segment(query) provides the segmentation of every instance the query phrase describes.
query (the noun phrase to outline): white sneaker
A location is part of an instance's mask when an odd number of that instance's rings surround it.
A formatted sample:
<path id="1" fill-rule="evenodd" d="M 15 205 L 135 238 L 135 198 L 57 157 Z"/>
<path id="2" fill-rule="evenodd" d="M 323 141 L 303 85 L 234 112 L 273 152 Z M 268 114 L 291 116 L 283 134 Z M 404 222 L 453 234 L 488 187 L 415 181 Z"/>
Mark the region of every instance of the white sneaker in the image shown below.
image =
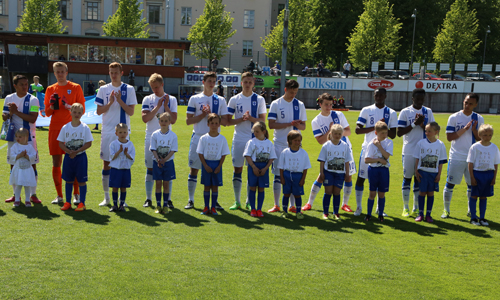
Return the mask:
<path id="1" fill-rule="evenodd" d="M 125 207 L 128 207 L 127 203 L 125 201 L 123 206 Z"/>
<path id="2" fill-rule="evenodd" d="M 354 211 L 354 216 L 360 216 L 362 212 L 362 209 L 361 208 L 357 208 L 355 212 Z"/>
<path id="3" fill-rule="evenodd" d="M 450 212 L 449 212 L 445 210 L 444 209 L 442 216 L 441 214 L 441 218 L 445 219 L 449 217 L 450 216 Z"/>
<path id="4" fill-rule="evenodd" d="M 486 219 L 480 219 L 479 221 L 482 226 L 489 226 L 489 224 Z"/>
<path id="5" fill-rule="evenodd" d="M 101 206 L 108 206 L 110 204 L 110 200 L 109 199 L 105 199 L 98 205 Z"/>
<path id="6" fill-rule="evenodd" d="M 79 204 L 80 202 L 80 195 L 76 194 L 74 195 L 73 204 Z"/>
<path id="7" fill-rule="evenodd" d="M 376 210 L 375 215 L 377 215 L 378 217 L 379 213 L 378 210 Z M 384 211 L 383 216 L 383 217 L 387 217 L 388 216 Z"/>
<path id="8" fill-rule="evenodd" d="M 473 225 L 479 226 L 480 224 L 480 223 L 477 219 L 473 219 L 469 222 Z"/>
<path id="9" fill-rule="evenodd" d="M 57 197 L 50 203 L 55 204 L 62 204 L 64 201 L 62 197 Z"/>

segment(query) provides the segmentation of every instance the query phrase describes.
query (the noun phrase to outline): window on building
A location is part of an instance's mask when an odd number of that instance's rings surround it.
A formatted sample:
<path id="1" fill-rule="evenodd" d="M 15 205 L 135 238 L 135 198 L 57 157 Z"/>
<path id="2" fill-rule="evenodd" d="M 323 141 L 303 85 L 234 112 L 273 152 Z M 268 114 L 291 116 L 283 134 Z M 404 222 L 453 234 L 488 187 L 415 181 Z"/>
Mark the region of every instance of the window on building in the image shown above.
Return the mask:
<path id="1" fill-rule="evenodd" d="M 278 4 L 278 15 L 284 8 L 285 10 L 285 4 Z"/>
<path id="2" fill-rule="evenodd" d="M 87 2 L 87 20 L 98 20 L 98 10 L 99 6 L 97 5 L 100 3 L 96 2 Z"/>
<path id="3" fill-rule="evenodd" d="M 191 25 L 191 7 L 182 7 L 181 10 L 181 25 Z"/>
<path id="4" fill-rule="evenodd" d="M 251 40 L 244 40 L 243 43 L 243 56 L 252 56 L 253 54 L 253 41 Z"/>
<path id="5" fill-rule="evenodd" d="M 152 24 L 159 24 L 160 22 L 160 6 L 156 5 L 149 5 L 149 23 Z"/>
<path id="6" fill-rule="evenodd" d="M 97 32 L 85 32 L 85 35 L 88 36 L 99 36 L 101 35 Z"/>
<path id="7" fill-rule="evenodd" d="M 61 17 L 63 19 L 67 19 L 67 1 L 59 1 L 59 5 Z"/>
<path id="8" fill-rule="evenodd" d="M 254 17 L 255 11 L 253 10 L 245 10 L 244 13 L 244 22 L 243 27 L 246 28 L 254 28 Z"/>
<path id="9" fill-rule="evenodd" d="M 4 3 L 3 2 L 5 1 L 1 0 L 0 1 L 0 15 L 3 15 L 4 13 L 3 5 Z"/>

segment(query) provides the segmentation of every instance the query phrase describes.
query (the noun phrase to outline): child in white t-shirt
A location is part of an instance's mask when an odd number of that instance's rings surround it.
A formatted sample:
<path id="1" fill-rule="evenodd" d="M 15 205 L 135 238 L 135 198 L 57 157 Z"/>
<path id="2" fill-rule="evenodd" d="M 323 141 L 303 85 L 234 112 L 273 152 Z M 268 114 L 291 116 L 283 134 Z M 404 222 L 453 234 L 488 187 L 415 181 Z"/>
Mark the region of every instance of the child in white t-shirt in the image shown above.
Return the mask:
<path id="1" fill-rule="evenodd" d="M 467 159 L 469 175 L 470 173 L 472 187 L 471 196 L 469 200 L 469 207 L 471 215 L 471 224 L 478 225 L 488 226 L 489 224 L 485 218 L 485 215 L 487 203 L 487 197 L 492 197 L 494 194 L 494 186 L 496 182 L 496 177 L 498 169 L 498 164 L 500 164 L 500 153 L 498 147 L 494 144 L 491 141 L 493 134 L 493 127 L 488 124 L 484 124 L 479 127 L 478 134 L 481 140 L 473 145 L 469 150 Z M 479 203 L 479 207 L 480 215 L 478 220 L 476 213 L 476 205 L 478 196 L 480 198 Z"/>
<path id="2" fill-rule="evenodd" d="M 445 144 L 437 138 L 441 127 L 435 122 L 431 122 L 425 126 L 425 132 L 426 138 L 419 141 L 414 149 L 413 157 L 416 159 L 415 164 L 415 177 L 419 184 L 419 192 L 418 199 L 419 215 L 415 220 L 416 222 L 420 222 L 424 220 L 424 214 L 425 196 L 427 196 L 427 210 L 425 220 L 427 222 L 433 222 L 431 215 L 434 199 L 434 192 L 439 192 L 439 183 L 443 164 L 447 163 L 447 154 Z"/>
<path id="3" fill-rule="evenodd" d="M 349 180 L 349 166 L 352 159 L 352 154 L 348 144 L 341 140 L 342 139 L 344 128 L 339 124 L 335 124 L 331 126 L 328 135 L 328 141 L 324 143 L 320 152 L 318 159 L 320 162 L 320 179 L 325 188 L 325 192 L 323 200 L 323 219 L 328 219 L 330 200 L 333 193 L 334 217 L 336 220 L 340 219 L 339 211 L 340 205 L 340 194 L 345 180 Z"/>
<path id="4" fill-rule="evenodd" d="M 222 165 L 224 162 L 226 155 L 230 154 L 229 148 L 226 140 L 224 136 L 219 134 L 219 130 L 221 121 L 221 117 L 214 113 L 209 113 L 207 119 L 207 124 L 209 128 L 209 132 L 201 137 L 196 150 L 199 156 L 202 166 L 202 174 L 201 181 L 204 186 L 204 197 L 205 207 L 201 214 L 205 215 L 208 214 L 218 215 L 216 208 L 218 196 L 218 187 L 223 185 L 222 176 Z M 210 191 L 212 191 L 212 204 L 211 211 L 209 208 L 210 196 Z"/>
<path id="5" fill-rule="evenodd" d="M 15 142 L 9 150 L 9 162 L 13 167 L 10 176 L 9 184 L 15 186 L 14 202 L 14 206 L 17 207 L 20 205 L 20 195 L 22 187 L 24 186 L 25 194 L 25 207 L 32 207 L 32 204 L 30 200 L 30 195 L 31 187 L 36 187 L 37 181 L 36 183 L 35 172 L 31 165 L 34 163 L 37 157 L 37 153 L 33 146 L 28 143 L 29 135 L 30 133 L 28 128 L 19 128 L 15 134 Z"/>
<path id="6" fill-rule="evenodd" d="M 302 200 L 300 195 L 304 195 L 304 186 L 307 173 L 307 169 L 311 168 L 309 157 L 306 151 L 301 148 L 302 137 L 300 132 L 296 130 L 291 130 L 287 136 L 287 140 L 289 147 L 284 149 L 281 153 L 278 159 L 278 167 L 280 174 L 280 178 L 283 189 L 283 193 L 282 204 L 283 208 L 282 217 L 288 217 L 288 206 L 290 195 L 295 197 L 297 213 L 296 211 L 297 219 L 303 219 L 304 217 L 301 211 Z"/>
<path id="7" fill-rule="evenodd" d="M 266 126 L 264 122 L 258 121 L 252 127 L 252 132 L 256 136 L 247 142 L 243 155 L 247 161 L 248 167 L 248 179 L 249 193 L 248 197 L 251 208 L 251 216 L 256 217 L 264 217 L 262 211 L 262 207 L 265 195 L 264 188 L 269 187 L 269 168 L 277 157 L 275 151 L 274 146 L 270 140 Z M 258 204 L 256 210 L 255 203 L 255 195 L 258 187 Z"/>

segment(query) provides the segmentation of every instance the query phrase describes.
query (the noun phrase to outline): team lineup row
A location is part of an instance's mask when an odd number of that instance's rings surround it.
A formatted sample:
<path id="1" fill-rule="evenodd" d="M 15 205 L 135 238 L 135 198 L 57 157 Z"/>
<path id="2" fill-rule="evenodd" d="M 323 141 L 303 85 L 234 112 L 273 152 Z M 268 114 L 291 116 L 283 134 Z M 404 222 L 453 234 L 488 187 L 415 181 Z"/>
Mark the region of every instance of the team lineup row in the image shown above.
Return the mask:
<path id="1" fill-rule="evenodd" d="M 333 99 L 328 93 L 320 96 L 321 113 L 311 121 L 314 136 L 322 147 L 320 155 L 321 172 L 311 189 L 308 202 L 302 207 L 303 186 L 310 162 L 302 158 L 308 154 L 300 147 L 300 132 L 306 129 L 306 116 L 304 104 L 295 98 L 299 87 L 295 80 L 287 82 L 284 96 L 272 102 L 268 114 L 264 99 L 253 92 L 254 80 L 252 73 L 242 74 L 242 92 L 231 98 L 227 105 L 225 99 L 213 93 L 216 82 L 215 73 L 206 73 L 203 79 L 204 91 L 189 100 L 186 118 L 186 125 L 194 125 L 189 151 L 188 202 L 185 209 L 193 208 L 198 172 L 202 170 L 201 181 L 204 185 L 205 208 L 203 213 L 215 213 L 223 208 L 217 203 L 218 186 L 222 184 L 221 168 L 226 154 L 231 154 L 234 168 L 233 181 L 235 203 L 230 209 L 240 208 L 243 164 L 247 161 L 249 178 L 247 206 L 251 207 L 251 215 L 262 217 L 263 189 L 269 186 L 268 170 L 272 165 L 274 205 L 268 212 L 295 212 L 300 219 L 304 210 L 310 210 L 321 186 L 325 184 L 325 194 L 323 200 L 324 218 L 329 218 L 328 207 L 333 194 L 334 218 L 339 218 L 340 190 L 344 189 L 343 210 L 352 211 L 347 203 L 352 190 L 352 175 L 358 172 L 355 188 L 357 208 L 353 214 L 361 215 L 364 181 L 368 178 L 371 185 L 366 220 L 370 219 L 374 199 L 378 192 L 377 212 L 383 222 L 385 194 L 388 190 L 389 177 L 387 169 L 392 151 L 392 141 L 397 135 L 403 138 L 403 159 L 404 177 L 402 190 L 404 206 L 403 216 L 410 216 L 409 202 L 412 177 L 416 179 L 413 186 L 414 198 L 413 212 L 417 214 L 416 220 L 422 222 L 426 195 L 427 201 L 426 221 L 433 221 L 430 215 L 443 164 L 447 162 L 446 148 L 436 137 L 439 127 L 434 121 L 432 110 L 424 106 L 425 91 L 417 88 L 412 94 L 413 105 L 403 109 L 398 117 L 395 111 L 385 106 L 386 90 L 381 88 L 374 91 L 375 104 L 362 108 L 356 126 L 355 134 L 365 134 L 357 172 L 348 137 L 352 131 L 343 113 L 331 110 Z M 465 177 L 472 223 L 487 225 L 485 217 L 486 197 L 492 197 L 500 154 L 497 147 L 490 142 L 494 130 L 489 126 L 483 126 L 484 118 L 473 111 L 479 100 L 477 94 L 470 94 L 465 97 L 463 110 L 450 116 L 446 129 L 447 139 L 451 142 L 446 183 L 443 193 L 444 207 L 443 218 L 449 217 L 453 188 Z M 67 80 L 68 68 L 63 62 L 56 62 L 54 66 L 54 73 L 58 82 L 47 88 L 45 101 L 46 115 L 52 117 L 49 129 L 49 150 L 53 160 L 53 177 L 58 197 L 51 203 L 63 203 L 62 179 L 65 178 L 66 202 L 61 209 L 70 209 L 73 188 L 78 211 L 85 210 L 86 178 L 86 156 L 84 150 L 91 146 L 90 129 L 78 120 L 84 112 L 84 100 L 81 87 Z M 120 63 L 112 63 L 109 67 L 111 82 L 99 89 L 96 97 L 97 113 L 103 117 L 101 140 L 102 177 L 104 200 L 100 205 L 105 206 L 111 203 L 109 187 L 113 188 L 113 211 L 125 209 L 126 188 L 130 185 L 130 167 L 134 159 L 135 149 L 127 137 L 130 130 L 130 119 L 137 101 L 133 87 L 121 82 L 122 69 Z M 157 212 L 164 213 L 174 206 L 170 198 L 175 171 L 173 160 L 177 147 L 177 138 L 170 128 L 177 120 L 177 102 L 175 98 L 164 93 L 162 75 L 153 74 L 149 81 L 153 94 L 143 99 L 141 115 L 146 125 L 145 154 L 147 171 L 145 182 L 147 198 L 143 206 L 151 206 L 154 181 L 156 185 Z M 26 206 L 40 202 L 36 196 L 36 166 L 37 160 L 35 126 L 39 105 L 38 100 L 27 93 L 28 83 L 26 77 L 17 75 L 14 79 L 15 93 L 6 97 L 2 117 L 11 120 L 8 160 L 12 167 L 11 180 L 15 195 L 7 201 L 19 206 L 21 187 L 25 185 Z M 235 126 L 231 152 L 224 137 L 218 134 L 220 125 Z M 269 128 L 274 130 L 273 144 L 267 139 L 266 114 Z M 480 217 L 476 217 L 476 204 L 479 196 Z M 13 134 L 15 129 L 26 128 L 26 133 Z M 34 152 L 26 151 L 25 145 L 32 145 Z M 26 168 L 27 160 L 31 161 L 33 168 Z M 61 173 L 62 154 L 66 155 Z M 18 175 L 27 172 L 33 172 L 32 176 Z M 212 208 L 208 209 L 211 190 Z M 258 206 L 254 204 L 258 189 Z M 121 193 L 118 206 L 118 189 Z M 24 180 L 16 184 L 16 178 Z M 163 195 L 163 209 L 160 201 Z"/>

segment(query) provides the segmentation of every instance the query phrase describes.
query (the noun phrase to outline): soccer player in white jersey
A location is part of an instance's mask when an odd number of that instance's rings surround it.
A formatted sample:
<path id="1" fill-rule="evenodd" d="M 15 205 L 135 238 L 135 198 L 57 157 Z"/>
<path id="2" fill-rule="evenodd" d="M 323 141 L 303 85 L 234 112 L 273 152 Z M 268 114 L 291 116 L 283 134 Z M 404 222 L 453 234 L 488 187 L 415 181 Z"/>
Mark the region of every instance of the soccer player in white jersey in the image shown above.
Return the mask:
<path id="1" fill-rule="evenodd" d="M 470 93 L 466 95 L 463 104 L 463 110 L 453 114 L 449 117 L 446 129 L 447 138 L 451 143 L 449 154 L 449 161 L 447 173 L 447 181 L 443 193 L 444 211 L 441 217 L 447 219 L 450 215 L 450 205 L 454 186 L 461 183 L 463 176 L 467 184 L 467 199 L 471 198 L 471 179 L 468 170 L 467 157 L 469 150 L 474 143 L 481 140 L 478 133 L 478 129 L 484 122 L 484 118 L 472 110 L 478 105 L 479 97 L 476 93 Z"/>
<path id="2" fill-rule="evenodd" d="M 405 108 L 399 113 L 397 135 L 399 137 L 403 136 L 402 160 L 403 164 L 403 176 L 402 193 L 404 208 L 402 216 L 406 217 L 410 216 L 409 208 L 410 186 L 412 179 L 415 175 L 415 165 L 416 159 L 413 155 L 414 150 L 420 140 L 425 139 L 425 126 L 430 123 L 435 121 L 431 108 L 423 106 L 425 99 L 425 89 L 413 89 L 412 98 L 413 105 Z M 419 182 L 415 179 L 413 188 L 414 198 L 412 214 L 419 214 L 418 202 L 419 190 Z"/>
<path id="3" fill-rule="evenodd" d="M 392 139 L 396 138 L 397 120 L 397 113 L 392 109 L 386 106 L 385 103 L 387 92 L 385 88 L 377 88 L 374 92 L 374 96 L 375 104 L 363 108 L 359 115 L 355 131 L 356 134 L 365 134 L 364 141 L 362 145 L 362 150 L 360 156 L 358 175 L 355 188 L 357 207 L 356 211 L 354 213 L 355 216 L 359 216 L 362 212 L 362 205 L 364 185 L 365 180 L 368 178 L 368 164 L 364 162 L 368 145 L 375 139 L 375 124 L 379 121 L 383 121 L 389 126 L 388 136 Z"/>
<path id="4" fill-rule="evenodd" d="M 253 138 L 252 129 L 253 124 L 260 121 L 265 122 L 265 117 L 267 112 L 265 99 L 252 91 L 255 84 L 255 80 L 251 72 L 244 72 L 241 79 L 242 92 L 232 97 L 229 102 L 228 107 L 228 111 L 229 115 L 228 120 L 228 125 L 235 125 L 231 151 L 233 167 L 234 167 L 233 180 L 233 186 L 235 198 L 235 204 L 229 208 L 233 210 L 241 207 L 240 201 L 242 182 L 242 172 L 245 159 L 243 155 L 245 148 L 247 142 Z M 247 201 L 247 208 L 250 206 Z"/>
<path id="5" fill-rule="evenodd" d="M 328 134 L 332 125 L 337 124 L 341 125 L 343 128 L 343 135 L 342 140 L 348 144 L 352 153 L 352 146 L 348 137 L 351 133 L 349 125 L 343 113 L 339 111 L 332 111 L 332 107 L 334 98 L 329 93 L 323 93 L 319 98 L 318 102 L 321 108 L 321 113 L 312 120 L 311 125 L 314 135 L 319 144 L 322 145 L 328 141 Z M 344 191 L 343 204 L 341 209 L 348 212 L 353 212 L 348 205 L 348 201 L 352 190 L 352 180 L 351 176 L 356 172 L 355 162 L 353 160 L 349 162 L 349 179 L 344 184 Z M 316 196 L 320 190 L 323 182 L 320 178 L 320 173 L 317 179 L 312 185 L 308 203 L 301 209 L 304 211 L 311 210 L 313 204 Z"/>
<path id="6" fill-rule="evenodd" d="M 145 181 L 146 194 L 147 198 L 143 206 L 148 207 L 152 207 L 152 195 L 154 183 L 153 178 L 153 167 L 154 161 L 153 154 L 150 150 L 151 134 L 160 128 L 159 117 L 162 113 L 167 112 L 170 114 L 170 123 L 175 124 L 177 117 L 177 100 L 174 96 L 169 95 L 164 92 L 164 83 L 163 78 L 159 73 L 155 73 L 150 76 L 148 82 L 153 93 L 143 99 L 142 106 L 142 121 L 146 124 L 145 145 L 144 147 L 145 163 L 147 170 Z M 173 209 L 174 207 L 171 198 L 167 200 L 167 209 Z M 169 198 L 171 197 L 172 191 L 172 181 L 169 182 Z M 171 131 L 171 125 L 169 129 Z"/>
<path id="7" fill-rule="evenodd" d="M 279 161 L 280 153 L 286 148 L 288 148 L 287 135 L 292 130 L 305 130 L 307 117 L 304 103 L 295 98 L 299 88 L 298 82 L 294 80 L 288 80 L 285 85 L 285 94 L 280 98 L 272 102 L 270 108 L 268 115 L 268 123 L 269 129 L 274 129 L 273 143 L 274 143 L 277 159 L 274 161 Z M 275 176 L 273 185 L 274 197 L 274 207 L 267 211 L 271 213 L 280 211 L 279 202 L 280 204 L 281 183 L 280 172 L 276 162 L 273 166 L 272 172 Z M 291 206 L 288 210 L 293 213 L 296 213 L 295 202 L 295 198 L 291 194 L 290 199 Z"/>
<path id="8" fill-rule="evenodd" d="M 111 83 L 104 85 L 99 90 L 95 102 L 97 106 L 97 114 L 102 116 L 101 147 L 100 157 L 103 161 L 102 182 L 105 198 L 98 206 L 106 206 L 110 204 L 109 185 L 111 167 L 109 165 L 111 160 L 109 147 L 112 141 L 119 139 L 115 132 L 115 126 L 120 123 L 125 123 L 128 127 L 129 137 L 131 132 L 130 117 L 134 114 L 134 110 L 137 100 L 134 87 L 120 81 L 123 74 L 121 63 L 114 62 L 109 65 L 109 74 L 111 79 Z"/>
<path id="9" fill-rule="evenodd" d="M 28 94 L 28 89 L 29 85 L 27 77 L 23 75 L 17 75 L 13 77 L 13 83 L 16 93 L 6 96 L 2 114 L 3 121 L 10 119 L 15 131 L 21 128 L 26 128 L 29 133 L 29 137 L 28 144 L 34 148 L 37 154 L 33 166 L 36 180 L 38 179 L 36 165 L 39 161 L 36 140 L 36 126 L 35 124 L 38 116 L 39 104 L 39 100 L 34 96 Z M 36 186 L 32 186 L 30 193 L 31 202 L 38 204 L 42 202 L 36 197 Z M 7 157 L 7 162 L 9 162 L 9 156 L 10 150 L 15 143 L 14 138 L 8 142 Z M 5 200 L 5 202 L 15 202 L 15 196 L 12 197 Z M 13 185 L 14 193 L 15 191 L 15 185 Z M 11 164 L 11 169 L 14 167 Z"/>
<path id="10" fill-rule="evenodd" d="M 225 99 L 215 94 L 213 91 L 216 84 L 216 74 L 213 72 L 206 72 L 203 77 L 203 92 L 190 97 L 187 109 L 186 118 L 186 125 L 193 125 L 193 134 L 191 138 L 189 153 L 189 161 L 190 173 L 188 177 L 188 187 L 189 199 L 185 209 L 189 209 L 194 208 L 194 198 L 197 182 L 197 175 L 202 166 L 198 153 L 196 152 L 200 137 L 209 132 L 209 128 L 207 125 L 207 116 L 211 113 L 215 113 L 221 117 L 221 125 L 226 126 L 228 125 L 227 116 L 227 105 Z M 217 202 L 216 209 L 219 210 L 224 210 Z"/>

